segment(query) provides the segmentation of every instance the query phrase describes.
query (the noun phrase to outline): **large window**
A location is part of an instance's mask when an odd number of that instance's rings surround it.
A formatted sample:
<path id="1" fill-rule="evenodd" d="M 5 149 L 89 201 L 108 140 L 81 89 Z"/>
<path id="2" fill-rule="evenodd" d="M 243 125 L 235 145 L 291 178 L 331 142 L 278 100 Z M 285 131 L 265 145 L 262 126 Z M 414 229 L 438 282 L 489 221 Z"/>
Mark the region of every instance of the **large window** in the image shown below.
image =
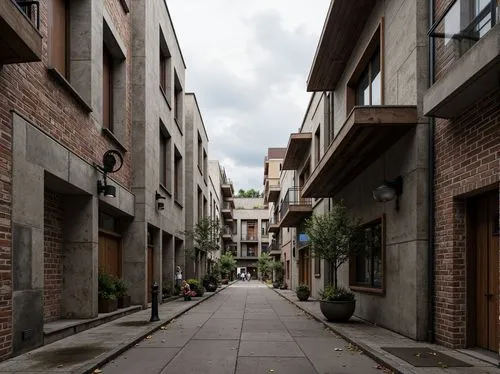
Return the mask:
<path id="1" fill-rule="evenodd" d="M 159 63 L 159 72 L 160 88 L 168 104 L 170 105 L 171 97 L 172 80 L 171 55 L 167 45 L 166 40 L 162 31 L 160 27 L 160 40 Z"/>
<path id="2" fill-rule="evenodd" d="M 69 24 L 69 8 L 66 0 L 52 0 L 51 3 L 50 45 L 50 65 L 54 68 L 64 77 L 69 80 L 69 40 L 68 36 Z"/>
<path id="3" fill-rule="evenodd" d="M 159 167 L 160 185 L 170 193 L 171 193 L 172 184 L 171 181 L 171 138 L 164 126 L 160 121 L 160 152 Z"/>
<path id="4" fill-rule="evenodd" d="M 321 137 L 321 129 L 320 131 L 321 125 L 319 125 L 315 133 L 314 139 L 315 157 L 315 165 L 318 165 L 320 161 L 321 153 L 321 145 L 320 141 Z"/>
<path id="5" fill-rule="evenodd" d="M 182 114 L 183 107 L 182 109 L 183 103 L 183 90 L 179 79 L 176 73 L 175 75 L 174 88 L 174 103 L 173 101 L 174 109 L 173 107 L 174 113 L 174 119 L 181 133 L 183 132 Z"/>
<path id="6" fill-rule="evenodd" d="M 381 81 L 380 58 L 380 50 L 378 47 L 373 54 L 364 70 L 363 70 L 355 88 L 356 94 L 356 105 L 360 106 L 377 105 L 381 105 Z"/>
<path id="7" fill-rule="evenodd" d="M 107 129 L 112 132 L 114 131 L 113 124 L 113 68 L 113 58 L 109 50 L 105 44 L 103 50 L 103 127 Z"/>
<path id="8" fill-rule="evenodd" d="M 385 251 L 384 228 L 384 219 L 380 218 L 369 223 L 363 226 L 364 234 L 364 251 L 350 259 L 350 286 L 356 290 L 367 291 L 383 292 L 384 284 L 384 255 Z"/>
<path id="9" fill-rule="evenodd" d="M 182 181 L 183 171 L 182 156 L 176 147 L 175 149 L 174 162 L 174 189 L 173 193 L 175 202 L 182 205 L 182 193 L 183 185 Z"/>

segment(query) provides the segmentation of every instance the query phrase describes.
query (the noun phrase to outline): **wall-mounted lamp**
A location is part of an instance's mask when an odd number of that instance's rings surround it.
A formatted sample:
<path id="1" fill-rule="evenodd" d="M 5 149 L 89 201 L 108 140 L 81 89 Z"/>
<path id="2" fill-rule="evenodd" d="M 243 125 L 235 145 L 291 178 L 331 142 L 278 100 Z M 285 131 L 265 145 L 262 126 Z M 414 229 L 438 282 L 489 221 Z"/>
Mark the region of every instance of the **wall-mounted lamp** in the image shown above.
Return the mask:
<path id="1" fill-rule="evenodd" d="M 156 192 L 155 197 L 155 199 L 158 211 L 159 210 L 164 210 L 165 206 L 165 205 L 164 201 L 166 197 L 161 195 L 160 193 Z"/>
<path id="2" fill-rule="evenodd" d="M 393 200 L 396 196 L 396 211 L 399 211 L 399 197 L 402 193 L 403 189 L 403 180 L 401 176 L 397 176 L 394 180 L 388 181 L 384 181 L 384 183 L 373 190 L 373 197 L 375 201 L 381 202 L 385 202 Z"/>
<path id="3" fill-rule="evenodd" d="M 119 151 L 113 150 L 108 150 L 103 156 L 102 162 L 102 166 L 94 163 L 94 167 L 103 173 L 103 180 L 97 180 L 97 190 L 98 194 L 103 193 L 105 197 L 116 197 L 116 187 L 107 183 L 107 173 L 114 173 L 121 169 L 123 162 L 123 157 Z"/>

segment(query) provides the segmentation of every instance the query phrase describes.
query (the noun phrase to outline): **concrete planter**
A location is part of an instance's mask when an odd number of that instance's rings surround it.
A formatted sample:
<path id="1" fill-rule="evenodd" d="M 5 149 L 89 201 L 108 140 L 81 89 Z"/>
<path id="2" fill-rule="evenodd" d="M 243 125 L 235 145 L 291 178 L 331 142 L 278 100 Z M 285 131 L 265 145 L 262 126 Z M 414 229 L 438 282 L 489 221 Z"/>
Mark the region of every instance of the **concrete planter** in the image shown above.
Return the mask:
<path id="1" fill-rule="evenodd" d="M 323 314 L 328 321 L 333 322 L 347 322 L 352 316 L 355 310 L 355 306 L 356 304 L 355 300 L 345 301 L 325 301 L 321 300 L 320 303 L 320 309 Z"/>
<path id="2" fill-rule="evenodd" d="M 116 299 L 99 299 L 98 302 L 98 312 L 101 313 L 109 313 L 117 310 L 118 306 L 118 300 Z"/>
<path id="3" fill-rule="evenodd" d="M 301 301 L 307 301 L 310 296 L 310 291 L 306 290 L 308 291 L 296 291 L 297 298 Z"/>
<path id="4" fill-rule="evenodd" d="M 118 308 L 125 308 L 130 306 L 131 304 L 131 297 L 127 295 L 127 296 L 118 297 L 117 302 L 118 300 Z"/>

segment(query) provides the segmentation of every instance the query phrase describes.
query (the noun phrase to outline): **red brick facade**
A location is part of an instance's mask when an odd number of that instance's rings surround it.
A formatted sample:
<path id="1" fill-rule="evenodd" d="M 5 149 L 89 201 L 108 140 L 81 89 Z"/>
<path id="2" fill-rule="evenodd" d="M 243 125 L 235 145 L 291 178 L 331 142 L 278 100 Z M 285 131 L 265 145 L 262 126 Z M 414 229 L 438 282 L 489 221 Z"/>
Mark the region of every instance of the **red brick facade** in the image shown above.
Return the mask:
<path id="1" fill-rule="evenodd" d="M 95 123 L 95 119 L 74 98 L 67 89 L 57 82 L 48 72 L 48 1 L 40 1 L 40 31 L 43 37 L 42 62 L 6 65 L 0 67 L 0 247 L 0 361 L 11 353 L 12 337 L 12 225 L 12 111 L 19 112 L 42 131 L 88 162 L 101 162 L 102 153 L 111 148 L 116 149 L 116 144 L 100 134 L 100 125 Z M 106 5 L 120 35 L 127 48 L 128 54 L 127 58 L 131 58 L 130 35 L 130 15 L 125 13 L 118 0 L 107 0 Z M 130 154 L 125 154 L 124 165 L 122 169 L 111 177 L 129 188 L 131 184 Z M 126 134 L 124 146 L 130 148 L 131 119 L 130 110 L 131 95 L 128 94 L 126 109 Z M 130 81 L 130 64 L 127 66 L 127 82 Z M 51 318 L 57 316 L 51 306 Z"/>
<path id="2" fill-rule="evenodd" d="M 63 278 L 63 214 L 60 197 L 58 193 L 45 188 L 44 199 L 44 322 L 54 321 L 60 319 Z"/>
<path id="3" fill-rule="evenodd" d="M 466 256 L 465 199 L 461 199 L 462 195 L 499 183 L 500 177 L 500 89 L 485 97 L 468 110 L 465 114 L 453 121 L 436 120 L 435 157 L 435 196 L 436 212 L 435 247 L 436 251 L 435 266 L 436 276 L 435 280 L 436 298 L 436 339 L 439 344 L 455 347 L 464 347 L 466 326 Z"/>

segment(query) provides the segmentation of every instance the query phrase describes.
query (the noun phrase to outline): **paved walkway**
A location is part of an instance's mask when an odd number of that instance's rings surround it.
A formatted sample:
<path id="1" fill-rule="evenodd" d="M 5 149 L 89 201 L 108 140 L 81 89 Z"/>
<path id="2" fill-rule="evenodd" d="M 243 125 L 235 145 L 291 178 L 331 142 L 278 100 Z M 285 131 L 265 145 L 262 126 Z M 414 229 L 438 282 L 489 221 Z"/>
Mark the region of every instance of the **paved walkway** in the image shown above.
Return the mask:
<path id="1" fill-rule="evenodd" d="M 102 368 L 103 374 L 155 373 L 218 374 L 284 373 L 288 374 L 361 373 L 366 374 L 383 372 L 377 363 L 352 347 L 344 340 L 336 336 L 321 324 L 311 318 L 263 284 L 254 281 L 237 283 L 186 313 L 162 330 L 150 335 L 134 347 Z"/>

